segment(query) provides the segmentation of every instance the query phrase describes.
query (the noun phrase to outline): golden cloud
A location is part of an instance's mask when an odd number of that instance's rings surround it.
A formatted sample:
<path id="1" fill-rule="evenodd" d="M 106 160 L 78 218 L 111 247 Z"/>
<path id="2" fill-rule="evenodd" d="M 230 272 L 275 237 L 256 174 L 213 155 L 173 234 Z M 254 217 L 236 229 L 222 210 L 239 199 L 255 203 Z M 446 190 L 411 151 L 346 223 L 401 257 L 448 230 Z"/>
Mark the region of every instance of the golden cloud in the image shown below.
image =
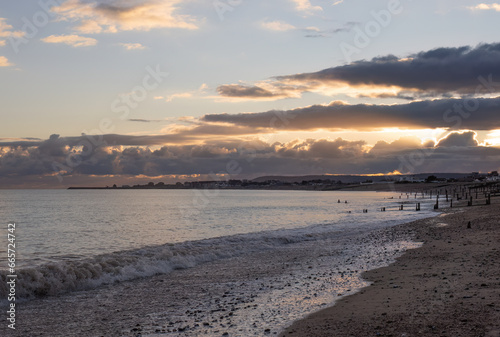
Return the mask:
<path id="1" fill-rule="evenodd" d="M 81 47 L 92 46 L 97 44 L 97 40 L 92 38 L 84 37 L 76 35 L 52 35 L 45 38 L 41 39 L 43 42 L 50 43 L 61 43 L 69 45 L 73 47 Z"/>
<path id="2" fill-rule="evenodd" d="M 500 4 L 494 3 L 490 4 L 486 4 L 482 3 L 475 6 L 469 7 L 469 9 L 476 10 L 494 10 L 500 12 Z"/>
<path id="3" fill-rule="evenodd" d="M 127 50 L 142 50 L 146 48 L 146 47 L 139 43 L 122 43 L 118 44 L 120 45 L 126 49 Z"/>
<path id="4" fill-rule="evenodd" d="M 13 64 L 9 62 L 7 58 L 3 56 L 0 56 L 0 67 L 5 67 L 12 66 Z"/>
<path id="5" fill-rule="evenodd" d="M 165 28 L 198 29 L 195 19 L 190 16 L 177 14 L 178 6 L 183 1 L 177 0 L 151 1 L 119 1 L 115 0 L 107 3 L 99 2 L 94 2 L 86 3 L 79 0 L 68 0 L 59 6 L 52 8 L 52 11 L 60 15 L 59 20 L 66 21 L 72 21 L 80 23 L 74 29 L 79 32 L 87 34 L 110 33 L 115 33 L 121 31 L 128 31 L 137 30 L 148 31 L 155 28 Z"/>
<path id="6" fill-rule="evenodd" d="M 321 11 L 323 10 L 322 7 L 318 6 L 313 6 L 310 2 L 309 0 L 293 0 L 291 1 L 295 4 L 296 10 L 303 12 L 305 12 L 307 14 L 311 14 L 316 11 Z"/>
<path id="7" fill-rule="evenodd" d="M 296 29 L 296 27 L 290 24 L 284 22 L 278 21 L 272 21 L 268 22 L 264 22 L 261 24 L 263 28 L 273 31 L 278 31 L 282 32 Z"/>
<path id="8" fill-rule="evenodd" d="M 14 37 L 21 37 L 25 35 L 26 34 L 22 31 L 12 31 L 13 27 L 5 22 L 7 20 L 4 18 L 0 18 L 0 46 L 5 46 L 6 42 L 5 38 Z"/>

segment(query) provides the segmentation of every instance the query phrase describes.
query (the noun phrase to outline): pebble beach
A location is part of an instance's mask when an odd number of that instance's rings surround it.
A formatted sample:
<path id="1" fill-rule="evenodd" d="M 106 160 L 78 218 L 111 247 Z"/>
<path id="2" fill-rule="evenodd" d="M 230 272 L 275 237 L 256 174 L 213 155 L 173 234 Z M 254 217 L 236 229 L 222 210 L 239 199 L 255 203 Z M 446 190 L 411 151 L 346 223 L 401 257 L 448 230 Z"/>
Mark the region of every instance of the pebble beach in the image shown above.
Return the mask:
<path id="1" fill-rule="evenodd" d="M 496 337 L 500 335 L 500 208 L 498 201 L 490 206 L 463 207 L 458 209 L 448 209 L 440 216 L 394 227 L 395 232 L 409 230 L 416 233 L 416 239 L 425 243 L 422 247 L 408 251 L 393 264 L 389 266 L 369 271 L 361 276 L 372 284 L 357 293 L 339 300 L 334 306 L 317 312 L 302 320 L 297 321 L 283 332 L 281 336 L 423 336 L 475 336 Z"/>

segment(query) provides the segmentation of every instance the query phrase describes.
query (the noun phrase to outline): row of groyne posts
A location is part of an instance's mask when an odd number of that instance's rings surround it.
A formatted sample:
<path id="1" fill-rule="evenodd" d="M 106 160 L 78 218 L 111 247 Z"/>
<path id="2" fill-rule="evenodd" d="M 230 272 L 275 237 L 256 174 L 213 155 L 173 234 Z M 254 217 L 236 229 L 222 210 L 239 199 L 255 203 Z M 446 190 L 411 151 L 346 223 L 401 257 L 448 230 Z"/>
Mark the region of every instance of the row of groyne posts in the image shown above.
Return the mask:
<path id="1" fill-rule="evenodd" d="M 434 209 L 439 209 L 440 205 L 440 198 L 445 199 L 445 203 L 449 203 L 449 207 L 453 208 L 455 199 L 455 206 L 465 206 L 464 200 L 467 206 L 480 205 L 491 205 L 491 197 L 500 196 L 500 183 L 497 182 L 493 183 L 486 183 L 463 185 L 447 185 L 432 189 L 406 193 L 407 199 L 414 195 L 414 199 L 420 198 L 423 199 L 432 199 L 435 197 L 436 201 L 434 205 Z M 420 211 L 420 204 L 418 201 L 415 206 L 416 211 Z M 404 205 L 400 204 L 400 210 L 404 210 Z M 402 199 L 404 193 L 400 194 L 399 199 Z M 384 207 L 380 210 L 385 211 Z"/>
<path id="2" fill-rule="evenodd" d="M 500 196 L 500 182 L 495 182 L 491 183 L 463 184 L 450 184 L 437 186 L 431 189 L 407 192 L 402 192 L 398 199 L 404 199 L 404 195 L 406 195 L 406 199 L 435 199 L 434 209 L 439 209 L 441 201 L 441 204 L 445 203 L 445 207 L 449 204 L 449 208 L 465 206 L 491 205 L 491 198 Z M 415 211 L 421 211 L 421 203 L 417 201 L 414 203 L 409 201 L 403 202 L 398 206 L 398 210 L 403 211 L 410 205 L 415 205 Z M 380 211 L 385 212 L 389 208 L 381 206 Z M 363 213 L 368 213 L 368 209 L 363 209 Z M 340 198 L 337 203 L 341 203 Z M 345 201 L 346 205 L 349 202 Z"/>

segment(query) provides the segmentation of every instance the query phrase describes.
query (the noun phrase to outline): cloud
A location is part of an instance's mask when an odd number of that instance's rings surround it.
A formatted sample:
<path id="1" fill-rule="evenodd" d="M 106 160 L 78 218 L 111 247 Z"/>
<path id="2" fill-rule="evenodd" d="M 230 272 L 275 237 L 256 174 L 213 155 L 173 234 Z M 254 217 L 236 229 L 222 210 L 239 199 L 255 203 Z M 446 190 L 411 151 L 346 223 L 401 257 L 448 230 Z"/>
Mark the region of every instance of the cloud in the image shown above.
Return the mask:
<path id="1" fill-rule="evenodd" d="M 25 32 L 21 31 L 12 31 L 13 27 L 10 25 L 6 23 L 6 18 L 0 18 L 0 46 L 5 46 L 6 44 L 6 38 L 15 37 L 21 37 L 25 35 Z"/>
<path id="2" fill-rule="evenodd" d="M 81 0 L 69 0 L 58 6 L 51 9 L 60 16 L 59 20 L 78 22 L 79 24 L 73 28 L 78 32 L 84 34 L 115 33 L 121 31 L 131 31 L 135 30 L 144 31 L 148 31 L 152 29 L 161 28 L 198 29 L 198 26 L 195 19 L 187 15 L 178 14 L 179 5 L 184 3 L 180 0 L 130 0 L 124 1 L 114 0 L 104 1 L 102 0 L 89 2 Z"/>
<path id="3" fill-rule="evenodd" d="M 141 50 L 146 49 L 146 47 L 139 43 L 118 43 L 127 50 Z"/>
<path id="4" fill-rule="evenodd" d="M 343 0 L 337 0 L 339 1 L 335 1 L 332 5 L 333 6 L 335 6 L 343 3 L 345 1 Z"/>
<path id="5" fill-rule="evenodd" d="M 295 5 L 296 10 L 303 12 L 306 14 L 310 15 L 314 13 L 315 12 L 321 11 L 323 10 L 321 6 L 313 6 L 310 2 L 309 0 L 291 0 Z"/>
<path id="6" fill-rule="evenodd" d="M 92 38 L 84 37 L 76 35 L 52 35 L 42 39 L 40 39 L 44 42 L 49 43 L 61 43 L 66 44 L 73 47 L 82 47 L 93 46 L 97 44 L 97 40 Z"/>
<path id="7" fill-rule="evenodd" d="M 67 137 L 61 137 L 57 134 L 51 135 L 48 140 L 39 140 L 26 138 L 20 139 L 0 139 L 0 148 L 5 147 L 17 147 L 21 148 L 38 147 L 52 147 L 56 144 L 58 148 L 73 147 L 77 147 L 81 145 L 90 143 L 94 146 L 102 147 L 113 146 L 154 146 L 170 144 L 176 145 L 190 143 L 198 143 L 212 138 L 216 139 L 221 136 L 232 136 L 255 135 L 261 132 L 252 127 L 205 123 L 192 119 L 189 126 L 181 125 L 170 125 L 165 134 L 149 135 L 122 135 L 118 134 L 88 135 L 83 134 L 79 136 Z M 161 120 L 136 119 L 129 119 L 129 121 L 138 122 L 153 122 Z"/>
<path id="8" fill-rule="evenodd" d="M 500 146 L 500 130 L 491 130 L 487 135 L 485 140 L 485 144 L 491 146 Z"/>
<path id="9" fill-rule="evenodd" d="M 307 38 L 316 38 L 331 37 L 335 34 L 347 32 L 349 32 L 355 27 L 357 23 L 355 22 L 346 22 L 341 26 L 337 28 L 326 30 L 321 30 L 316 27 L 309 27 L 303 30 L 307 33 L 305 36 Z"/>
<path id="10" fill-rule="evenodd" d="M 281 21 L 265 21 L 261 23 L 261 27 L 267 30 L 279 32 L 285 32 L 295 30 L 300 30 L 307 34 L 303 36 L 308 38 L 313 37 L 330 37 L 338 33 L 347 32 L 351 31 L 356 24 L 352 22 L 348 22 L 344 24 L 338 28 L 326 30 L 321 30 L 317 27 L 313 26 L 309 26 L 304 28 L 297 27 L 291 24 Z"/>
<path id="11" fill-rule="evenodd" d="M 81 149 L 77 145 L 67 146 L 66 139 L 53 135 L 47 140 L 28 147 L 0 147 L 0 177 L 11 175 L 23 176 L 28 175 L 54 175 L 54 162 L 62 165 L 55 165 L 55 171 L 63 175 L 81 174 L 90 175 L 141 175 L 156 176 L 174 174 L 208 174 L 224 170 L 230 161 L 240 162 L 250 174 L 270 173 L 278 169 L 286 169 L 290 174 L 294 162 L 305 172 L 307 168 L 311 168 L 311 162 L 340 162 L 363 157 L 365 141 L 349 141 L 338 138 L 334 140 L 298 140 L 287 143 L 279 143 L 269 144 L 258 140 L 236 141 L 210 141 L 197 145 L 168 145 L 155 150 L 145 147 L 129 147 L 107 146 L 95 148 L 91 152 L 87 149 Z M 70 166 L 59 172 L 72 159 L 79 165 Z"/>
<path id="12" fill-rule="evenodd" d="M 481 81 L 487 82 L 486 78 L 500 78 L 500 44 L 482 44 L 474 48 L 466 46 L 455 48 L 440 48 L 415 54 L 409 57 L 401 58 L 391 55 L 374 58 L 368 61 L 358 61 L 342 66 L 325 69 L 317 72 L 276 77 L 278 83 L 304 86 L 312 89 L 324 86 L 341 88 L 345 86 L 354 87 L 396 88 L 431 93 L 450 93 L 469 94 L 482 93 L 486 91 L 500 92 L 500 83 L 484 88 Z"/>
<path id="13" fill-rule="evenodd" d="M 160 122 L 163 120 L 158 120 L 142 119 L 128 119 L 128 121 L 135 122 L 147 123 L 156 122 Z"/>
<path id="14" fill-rule="evenodd" d="M 500 12 L 500 4 L 494 3 L 490 4 L 486 4 L 482 3 L 475 6 L 472 6 L 468 7 L 469 9 L 474 10 L 493 10 L 499 12 Z"/>
<path id="15" fill-rule="evenodd" d="M 393 127 L 414 129 L 437 128 L 482 130 L 500 129 L 500 120 L 497 115 L 500 108 L 500 97 L 488 99 L 482 98 L 465 100 L 455 99 L 448 99 L 421 101 L 402 104 L 385 105 L 363 104 L 347 104 L 343 102 L 335 101 L 327 105 L 315 105 L 283 111 L 274 110 L 257 113 L 223 114 L 209 114 L 202 117 L 202 121 L 213 122 L 230 123 L 236 125 L 267 129 L 290 130 L 347 130 L 370 131 Z"/>
<path id="16" fill-rule="evenodd" d="M 9 62 L 9 61 L 6 57 L 2 56 L 0 56 L 0 67 L 6 67 L 13 66 L 13 64 Z"/>
<path id="17" fill-rule="evenodd" d="M 465 147 L 475 147 L 479 145 L 479 143 L 476 138 L 477 136 L 476 132 L 472 131 L 466 131 L 464 132 L 451 132 L 445 137 L 438 141 L 436 147 L 450 147 L 454 146 Z"/>
<path id="18" fill-rule="evenodd" d="M 190 98 L 194 95 L 193 94 L 192 92 L 186 92 L 182 93 L 177 93 L 167 96 L 165 99 L 166 102 L 170 102 L 175 99 L 180 98 Z"/>
<path id="19" fill-rule="evenodd" d="M 262 100 L 267 101 L 288 98 L 299 98 L 303 92 L 296 86 L 292 86 L 276 83 L 269 81 L 256 82 L 254 85 L 248 85 L 243 83 L 235 84 L 227 84 L 217 87 L 218 96 L 223 98 L 223 100 L 235 101 L 250 100 Z"/>
<path id="20" fill-rule="evenodd" d="M 59 148 L 76 147 L 85 143 L 97 144 L 100 146 L 146 146 L 161 145 L 171 143 L 181 143 L 189 139 L 193 139 L 193 137 L 189 137 L 185 135 L 154 135 L 140 136 L 128 135 L 110 134 L 91 136 L 93 135 L 84 135 L 72 137 L 61 137 L 57 134 L 53 134 L 46 140 L 42 140 L 38 141 L 34 140 L 22 140 L 6 141 L 0 142 L 0 147 L 18 147 L 23 149 L 35 146 L 45 148 L 52 148 L 55 146 Z"/>
<path id="21" fill-rule="evenodd" d="M 387 142 L 382 140 L 377 142 L 370 150 L 370 154 L 379 154 L 377 155 L 389 153 L 399 152 L 417 149 L 423 148 L 422 141 L 417 137 L 407 136 L 409 137 L 402 137 L 392 142 Z"/>
<path id="22" fill-rule="evenodd" d="M 263 28 L 267 29 L 267 30 L 283 32 L 293 30 L 297 29 L 296 28 L 296 27 L 290 24 L 280 21 L 271 21 L 269 22 L 264 22 L 261 24 Z"/>
<path id="23" fill-rule="evenodd" d="M 317 72 L 278 76 L 259 83 L 266 83 L 266 90 L 270 92 L 279 91 L 286 87 L 287 97 L 298 97 L 305 92 L 314 92 L 329 96 L 333 96 L 341 94 L 353 97 L 392 97 L 406 99 L 415 99 L 425 97 L 435 98 L 471 95 L 482 96 L 500 93 L 500 43 L 495 44 L 482 44 L 475 47 L 439 48 L 411 55 L 407 57 L 398 57 L 391 55 L 374 58 L 368 61 L 364 60 L 322 70 Z M 220 94 L 225 95 L 227 90 L 220 90 Z M 351 29 L 347 25 L 341 29 Z M 231 88 L 231 84 L 226 84 L 226 88 Z M 281 99 L 283 94 L 276 97 Z M 261 97 L 256 95 L 256 100 Z"/>
<path id="24" fill-rule="evenodd" d="M 31 181 L 30 177 L 37 176 L 38 180 L 57 185 L 56 175 L 67 178 L 79 177 L 80 184 L 93 185 L 94 176 L 126 177 L 138 179 L 145 176 L 152 177 L 171 175 L 209 175 L 214 172 L 227 173 L 228 164 L 238 168 L 238 174 L 231 173 L 229 178 L 252 177 L 272 174 L 285 175 L 322 174 L 326 173 L 351 174 L 384 173 L 397 170 L 406 172 L 405 158 L 413 154 L 418 154 L 419 163 L 413 167 L 413 172 L 455 172 L 490 171 L 498 168 L 500 156 L 500 147 L 468 146 L 468 142 L 451 141 L 450 146 L 438 146 L 427 150 L 415 140 L 403 138 L 391 143 L 379 143 L 371 149 L 363 140 L 353 141 L 340 138 L 333 139 L 316 139 L 296 140 L 285 143 L 277 142 L 270 144 L 257 139 L 241 140 L 207 140 L 201 144 L 189 144 L 165 145 L 155 149 L 145 146 L 125 146 L 107 145 L 92 148 L 69 142 L 82 137 L 61 137 L 53 134 L 49 139 L 20 146 L 0 144 L 0 181 L 8 180 L 12 184 L 16 182 Z M 467 138 L 462 134 L 453 133 L 444 138 Z M 130 137 L 123 135 L 114 135 L 117 139 Z"/>
<path id="25" fill-rule="evenodd" d="M 209 88 L 207 84 L 203 82 L 198 89 L 184 92 L 179 92 L 168 95 L 162 96 L 164 95 L 155 96 L 154 99 L 157 100 L 163 100 L 166 102 L 170 102 L 174 100 L 175 99 L 185 99 L 195 97 L 204 97 L 208 88 Z"/>
<path id="26" fill-rule="evenodd" d="M 288 92 L 286 88 L 282 88 L 272 87 L 272 91 L 268 89 L 263 87 L 266 84 L 262 83 L 261 85 L 255 85 L 251 86 L 239 84 L 222 85 L 217 88 L 217 91 L 220 96 L 228 98 L 232 98 L 238 100 L 246 100 L 250 99 L 263 100 L 271 100 L 295 97 L 297 97 L 295 92 Z"/>

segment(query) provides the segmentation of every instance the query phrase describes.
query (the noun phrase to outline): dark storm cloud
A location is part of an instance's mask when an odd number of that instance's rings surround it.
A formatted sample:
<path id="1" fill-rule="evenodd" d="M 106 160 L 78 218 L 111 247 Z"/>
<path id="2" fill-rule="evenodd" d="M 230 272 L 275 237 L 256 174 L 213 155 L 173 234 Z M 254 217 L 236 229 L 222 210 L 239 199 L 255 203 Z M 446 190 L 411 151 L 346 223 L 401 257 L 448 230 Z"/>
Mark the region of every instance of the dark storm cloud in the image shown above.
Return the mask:
<path id="1" fill-rule="evenodd" d="M 316 105 L 284 111 L 270 111 L 259 113 L 227 114 L 212 114 L 203 116 L 202 120 L 208 122 L 223 122 L 241 126 L 287 130 L 309 130 L 322 129 L 339 130 L 343 129 L 360 130 L 373 130 L 391 127 L 410 128 L 442 128 L 483 130 L 500 129 L 500 98 L 482 99 L 447 99 L 424 101 L 393 105 L 379 105 L 363 104 L 351 105 L 335 102 L 328 105 Z"/>
<path id="2" fill-rule="evenodd" d="M 466 94 L 476 93 L 478 89 L 482 92 L 500 92 L 500 83 L 490 82 L 496 79 L 500 79 L 500 43 L 495 44 L 481 44 L 476 47 L 440 48 L 415 54 L 407 58 L 401 58 L 391 55 L 351 63 L 346 65 L 334 67 L 315 72 L 275 77 L 276 81 L 282 83 L 298 83 L 312 87 L 340 82 L 355 86 L 363 85 L 374 86 L 397 86 L 403 88 L 438 93 L 456 92 Z M 481 82 L 491 83 L 486 86 Z"/>

